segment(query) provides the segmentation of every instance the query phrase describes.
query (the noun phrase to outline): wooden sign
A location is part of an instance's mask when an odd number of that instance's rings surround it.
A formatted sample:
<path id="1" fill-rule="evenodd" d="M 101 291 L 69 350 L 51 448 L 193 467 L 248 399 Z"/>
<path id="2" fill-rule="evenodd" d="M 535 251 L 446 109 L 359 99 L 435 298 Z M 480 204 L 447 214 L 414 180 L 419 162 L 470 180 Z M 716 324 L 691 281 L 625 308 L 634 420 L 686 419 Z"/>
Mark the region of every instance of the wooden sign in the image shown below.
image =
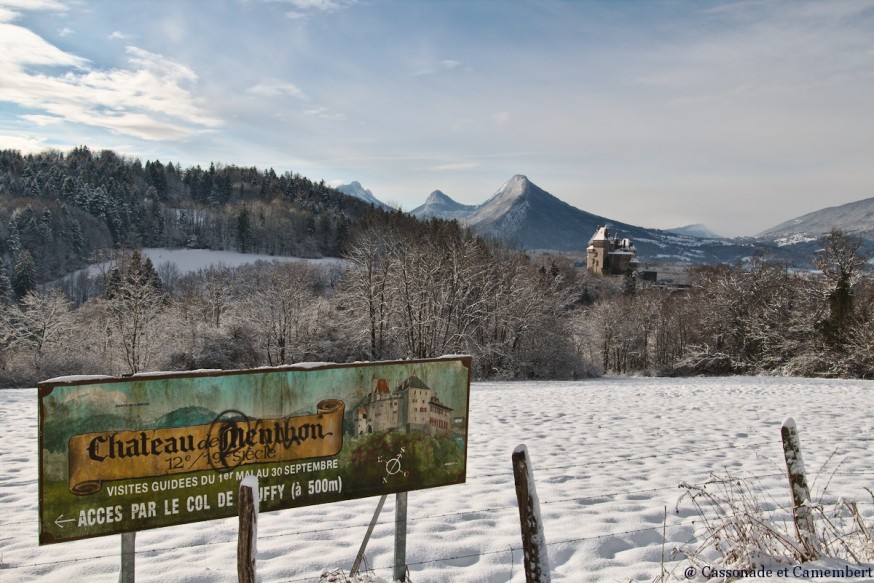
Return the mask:
<path id="1" fill-rule="evenodd" d="M 149 374 L 130 377 L 69 377 L 39 383 L 39 451 L 40 545 L 234 516 L 239 482 L 246 476 L 258 477 L 261 512 L 447 485 L 465 482 L 470 357 L 447 357 L 429 360 L 371 363 L 301 365 L 268 369 Z"/>

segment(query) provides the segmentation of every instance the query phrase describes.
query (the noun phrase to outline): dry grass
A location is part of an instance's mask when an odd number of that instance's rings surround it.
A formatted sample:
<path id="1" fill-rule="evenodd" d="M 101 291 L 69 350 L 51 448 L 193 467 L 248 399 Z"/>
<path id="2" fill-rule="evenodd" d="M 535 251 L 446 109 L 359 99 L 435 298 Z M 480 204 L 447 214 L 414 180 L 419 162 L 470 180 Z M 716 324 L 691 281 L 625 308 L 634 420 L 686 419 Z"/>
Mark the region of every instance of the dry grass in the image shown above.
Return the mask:
<path id="1" fill-rule="evenodd" d="M 809 505 L 816 527 L 816 539 L 819 557 L 813 557 L 797 539 L 791 508 L 777 507 L 773 510 L 764 510 L 766 501 L 772 509 L 775 505 L 751 480 L 726 475 L 712 477 L 701 485 L 679 484 L 684 491 L 675 508 L 679 512 L 681 505 L 692 504 L 698 516 L 695 540 L 674 550 L 674 558 L 682 557 L 701 574 L 703 568 L 742 571 L 752 571 L 763 567 L 772 569 L 804 563 L 816 558 L 834 558 L 857 564 L 874 561 L 874 542 L 855 502 L 841 499 L 837 503 L 827 506 L 818 503 Z M 681 579 L 672 573 L 660 580 Z M 723 581 L 735 580 L 727 576 Z"/>

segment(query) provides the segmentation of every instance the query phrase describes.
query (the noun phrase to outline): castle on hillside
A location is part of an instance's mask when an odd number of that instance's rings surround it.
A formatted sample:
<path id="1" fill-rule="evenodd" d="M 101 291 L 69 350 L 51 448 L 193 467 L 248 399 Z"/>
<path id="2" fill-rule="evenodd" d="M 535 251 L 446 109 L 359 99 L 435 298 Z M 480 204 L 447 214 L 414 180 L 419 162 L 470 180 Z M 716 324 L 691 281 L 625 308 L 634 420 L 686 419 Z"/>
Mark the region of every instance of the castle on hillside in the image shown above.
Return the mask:
<path id="1" fill-rule="evenodd" d="M 611 238 L 608 226 L 603 226 L 598 228 L 596 232 L 589 242 L 587 249 L 587 272 L 597 275 L 606 275 L 630 273 L 636 270 L 639 266 L 636 247 L 630 239 L 626 238 L 620 240 L 616 234 Z"/>
<path id="2" fill-rule="evenodd" d="M 395 391 L 391 391 L 385 379 L 378 379 L 375 387 L 368 396 L 365 403 L 357 409 L 357 435 L 368 433 L 397 430 L 402 430 L 407 427 L 425 432 L 431 435 L 450 435 L 453 430 L 452 408 L 444 405 L 429 387 L 416 376 L 411 376 L 399 385 Z"/>

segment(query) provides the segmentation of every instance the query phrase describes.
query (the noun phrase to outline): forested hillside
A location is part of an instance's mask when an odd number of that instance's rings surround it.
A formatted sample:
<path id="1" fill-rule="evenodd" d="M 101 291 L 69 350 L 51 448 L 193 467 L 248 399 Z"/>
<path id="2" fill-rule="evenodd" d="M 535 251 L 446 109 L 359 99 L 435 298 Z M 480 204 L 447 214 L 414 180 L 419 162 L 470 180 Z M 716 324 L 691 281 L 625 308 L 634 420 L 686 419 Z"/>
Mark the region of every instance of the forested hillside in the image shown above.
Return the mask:
<path id="1" fill-rule="evenodd" d="M 563 314 L 574 293 L 557 271 L 546 277 L 543 266 L 521 253 L 483 240 L 452 222 L 435 219 L 423 222 L 399 212 L 383 211 L 300 175 L 213 164 L 207 170 L 121 157 L 107 150 L 96 154 L 82 146 L 66 154 L 53 151 L 26 156 L 14 151 L 0 152 L 0 252 L 5 266 L 0 270 L 0 385 L 30 384 L 46 376 L 86 373 L 129 373 L 155 369 L 234 368 L 288 364 L 304 360 L 333 361 L 427 357 L 463 352 L 477 355 L 477 376 L 528 377 L 567 376 L 586 372 L 573 349 Z M 347 258 L 346 266 L 264 263 L 233 269 L 217 265 L 186 276 L 153 264 L 136 250 L 142 247 L 190 247 L 303 257 L 337 256 Z M 84 273 L 73 282 L 52 283 L 59 277 L 98 259 L 112 265 L 95 277 Z"/>
<path id="2" fill-rule="evenodd" d="M 169 163 L 126 158 L 106 150 L 95 154 L 83 145 L 65 154 L 54 150 L 26 156 L 16 151 L 0 151 L 0 256 L 20 295 L 34 284 L 48 281 L 97 259 L 101 250 L 144 247 L 182 247 L 231 250 L 303 257 L 337 256 L 348 240 L 350 225 L 369 208 L 365 203 L 296 174 L 212 164 L 207 170 L 198 166 L 186 168 Z"/>
<path id="3" fill-rule="evenodd" d="M 836 229 L 821 241 L 822 249 L 812 260 L 819 271 L 799 273 L 764 255 L 742 264 L 703 266 L 692 271 L 688 288 L 669 287 L 638 280 L 635 276 L 595 277 L 562 256 L 530 255 L 478 236 L 457 223 L 381 211 L 300 176 L 227 166 L 183 170 L 174 165 L 132 160 L 79 148 L 66 155 L 51 151 L 35 157 L 4 151 L 0 157 L 0 248 L 5 266 L 0 270 L 0 386 L 29 386 L 41 379 L 68 374 L 123 374 L 154 370 L 225 369 L 285 365 L 299 362 L 407 359 L 464 353 L 472 355 L 474 378 L 571 378 L 604 373 L 678 375 L 717 374 L 769 374 L 874 378 L 874 286 L 864 273 L 868 259 L 861 240 Z M 156 267 L 137 250 L 143 245 L 201 247 L 300 256 L 339 255 L 343 262 L 262 262 L 235 268 L 218 265 L 183 274 L 163 264 Z M 58 283 L 53 279 L 98 257 L 112 259 L 101 272 Z"/>

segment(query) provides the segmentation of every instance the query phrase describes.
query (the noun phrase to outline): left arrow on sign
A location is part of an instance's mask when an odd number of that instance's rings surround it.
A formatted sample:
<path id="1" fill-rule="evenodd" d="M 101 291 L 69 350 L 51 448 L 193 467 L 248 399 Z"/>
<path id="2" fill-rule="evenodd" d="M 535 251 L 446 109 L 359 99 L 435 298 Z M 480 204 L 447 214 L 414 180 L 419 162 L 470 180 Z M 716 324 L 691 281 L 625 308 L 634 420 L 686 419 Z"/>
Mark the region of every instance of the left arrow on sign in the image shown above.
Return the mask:
<path id="1" fill-rule="evenodd" d="M 62 514 L 54 521 L 57 526 L 62 529 L 65 527 L 62 523 L 71 522 L 77 520 L 73 518 L 67 519 L 63 519 L 63 514 Z"/>

